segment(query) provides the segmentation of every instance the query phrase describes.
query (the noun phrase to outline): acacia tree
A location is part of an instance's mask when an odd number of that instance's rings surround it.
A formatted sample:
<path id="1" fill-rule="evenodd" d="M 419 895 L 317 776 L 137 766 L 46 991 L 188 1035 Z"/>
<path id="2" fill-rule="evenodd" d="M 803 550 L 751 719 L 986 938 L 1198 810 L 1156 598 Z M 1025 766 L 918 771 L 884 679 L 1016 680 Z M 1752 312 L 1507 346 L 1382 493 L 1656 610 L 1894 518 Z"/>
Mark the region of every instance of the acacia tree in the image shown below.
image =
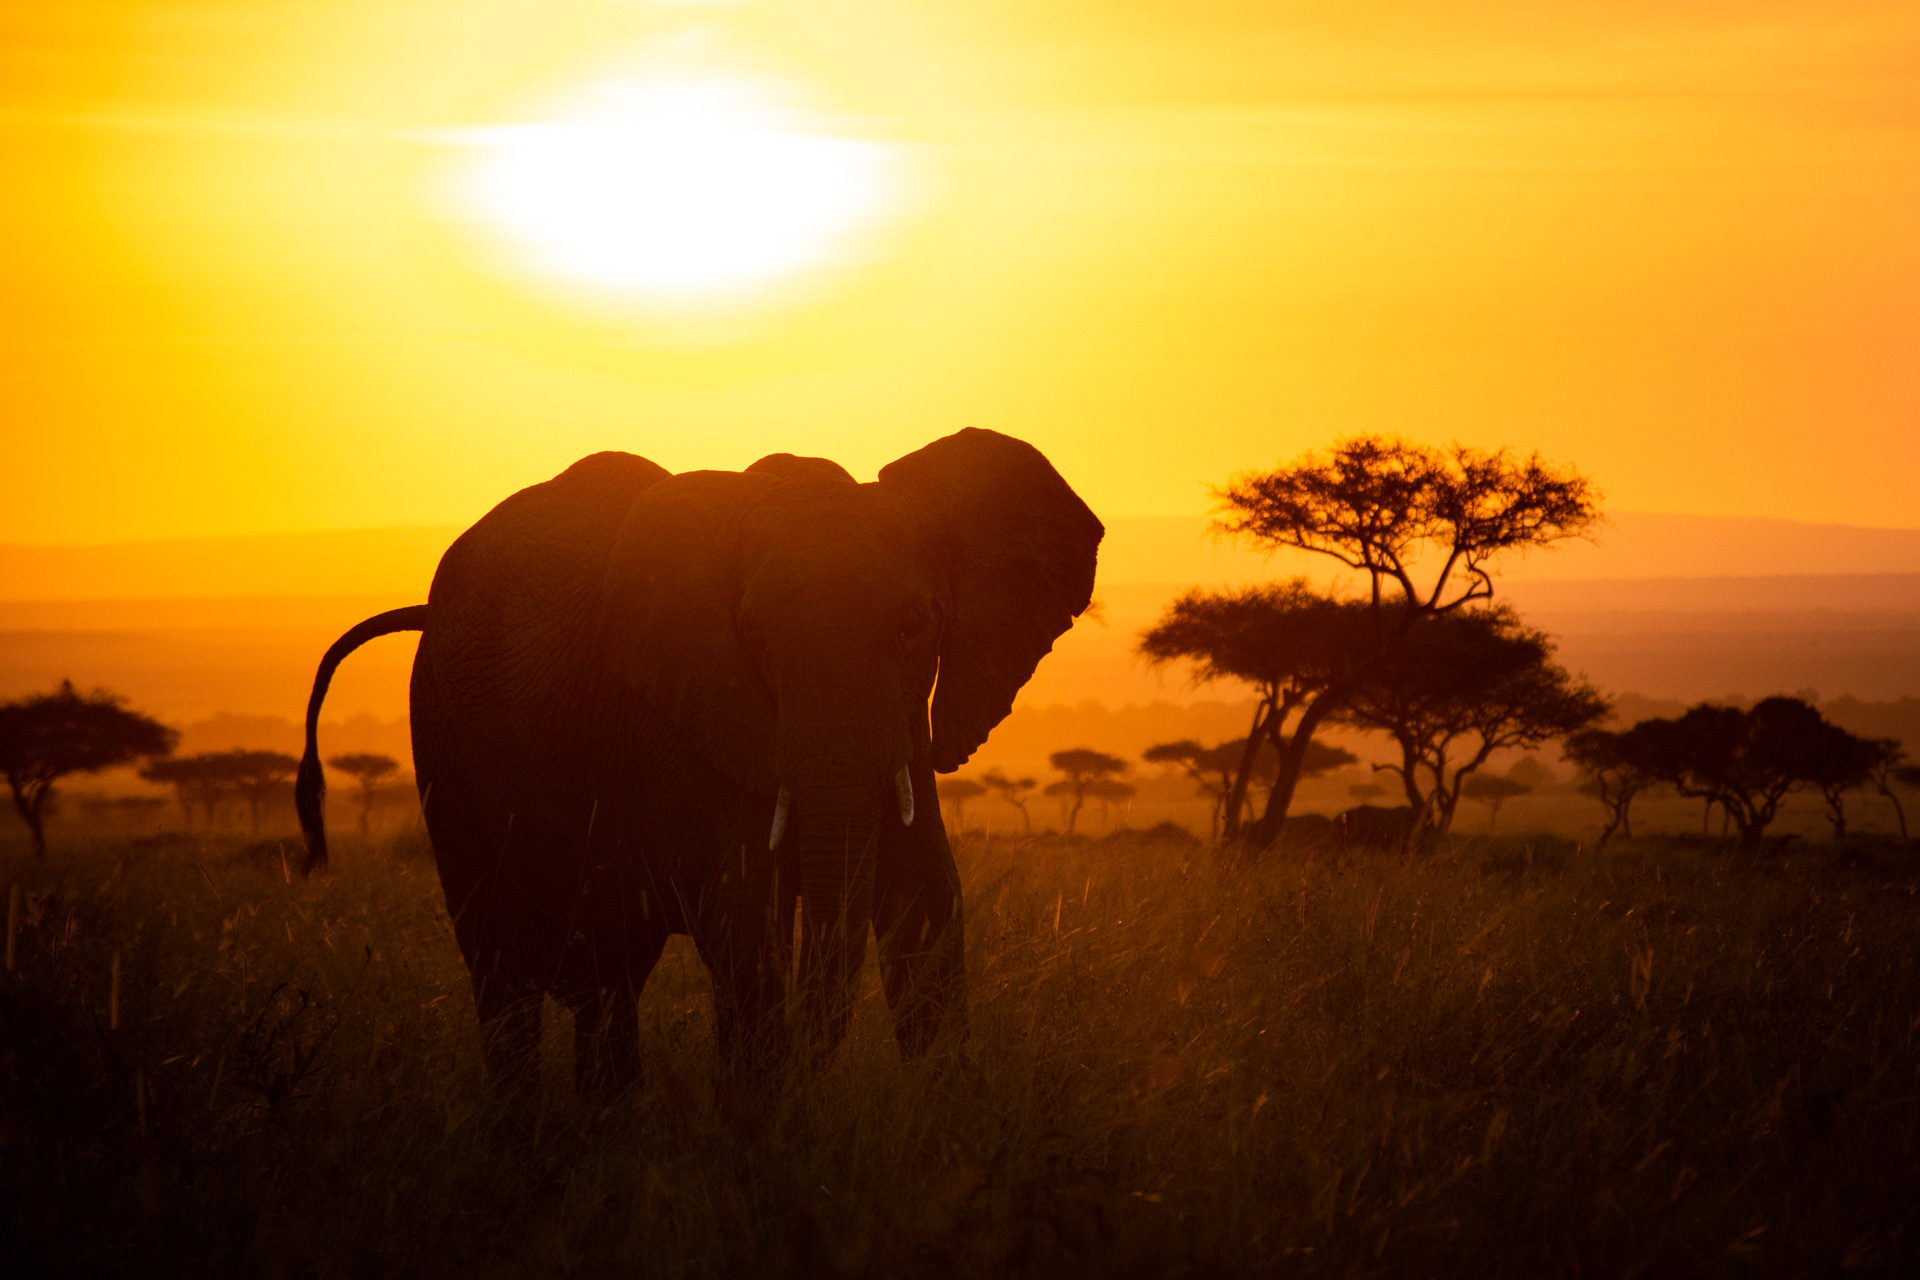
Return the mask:
<path id="1" fill-rule="evenodd" d="M 208 832 L 213 830 L 215 811 L 225 788 L 206 763 L 212 757 L 202 754 L 189 757 L 173 757 L 153 760 L 139 771 L 142 778 L 155 783 L 172 787 L 181 810 L 185 830 L 192 831 L 194 807 L 199 806 L 205 810 Z"/>
<path id="2" fill-rule="evenodd" d="M 944 777 L 937 781 L 937 793 L 941 801 L 950 806 L 953 816 L 953 827 L 956 832 L 964 828 L 964 810 L 968 802 L 986 794 L 987 788 L 975 780 L 958 777 Z"/>
<path id="3" fill-rule="evenodd" d="M 1223 838 L 1253 840 L 1241 817 L 1259 770 L 1263 749 L 1271 751 L 1274 767 L 1266 813 L 1289 804 L 1316 725 L 1332 707 L 1326 699 L 1341 687 L 1350 687 L 1378 644 L 1370 608 L 1361 602 L 1338 600 L 1314 589 L 1304 578 L 1213 593 L 1195 590 L 1175 600 L 1156 624 L 1141 634 L 1138 651 L 1154 666 L 1181 660 L 1191 664 L 1196 685 L 1231 679 L 1251 686 L 1257 692 L 1252 722 L 1232 768 L 1232 780 L 1221 803 Z M 1285 726 L 1297 710 L 1322 708 L 1313 721 L 1302 715 L 1289 738 Z"/>
<path id="4" fill-rule="evenodd" d="M 1340 602 L 1322 593 L 1313 602 L 1330 607 L 1311 614 L 1332 627 L 1346 647 L 1324 679 L 1294 683 L 1292 699 L 1263 695 L 1251 740 L 1265 733 L 1281 752 L 1280 776 L 1265 814 L 1245 831 L 1244 846 L 1254 857 L 1264 853 L 1280 834 L 1312 735 L 1418 621 L 1451 614 L 1493 596 L 1492 564 L 1500 555 L 1586 535 L 1599 520 L 1599 496 L 1584 476 L 1548 465 L 1537 453 L 1520 458 L 1506 449 L 1488 451 L 1455 444 L 1441 449 L 1378 435 L 1343 439 L 1324 455 L 1308 453 L 1287 467 L 1240 476 L 1215 493 L 1221 505 L 1213 529 L 1267 551 L 1294 549 L 1328 557 L 1366 576 L 1366 598 L 1353 605 L 1368 625 L 1356 636 Z M 1174 644 L 1156 643 L 1150 630 L 1141 651 L 1154 662 L 1199 656 Z M 1300 718 L 1282 743 L 1283 721 L 1296 709 Z M 1241 672 L 1221 668 L 1218 673 L 1248 679 Z M 1312 597 L 1301 581 L 1298 594 Z"/>
<path id="5" fill-rule="evenodd" d="M 1622 732 L 1591 728 L 1569 735 L 1562 752 L 1587 777 L 1589 787 L 1605 808 L 1608 816 L 1597 846 L 1602 849 L 1616 831 L 1632 839 L 1630 807 L 1637 795 L 1661 781 L 1650 747 L 1649 736 L 1638 727 Z"/>
<path id="6" fill-rule="evenodd" d="M 1035 790 L 1037 786 L 1036 780 L 1031 777 L 1012 779 L 997 767 L 981 775 L 980 783 L 998 794 L 1002 800 L 1018 809 L 1022 816 L 1024 833 L 1030 835 L 1032 831 L 1031 817 L 1027 807 L 1027 794 Z"/>
<path id="7" fill-rule="evenodd" d="M 44 861 L 47 853 L 44 825 L 46 806 L 59 779 L 75 774 L 91 774 L 139 759 L 165 755 L 177 741 L 178 733 L 155 720 L 125 708 L 123 699 L 101 689 L 83 697 L 65 680 L 58 691 L 0 704 L 0 770 L 5 772 L 15 806 L 30 833 L 33 858 Z"/>
<path id="8" fill-rule="evenodd" d="M 1117 805 L 1121 807 L 1123 827 L 1125 825 L 1126 807 L 1136 793 L 1136 788 L 1131 784 L 1114 777 L 1100 777 L 1087 784 L 1087 796 L 1101 803 L 1101 816 L 1103 824 L 1112 826 L 1112 808 Z"/>
<path id="9" fill-rule="evenodd" d="M 1901 839 L 1906 840 L 1909 835 L 1903 807 L 1893 789 L 1897 786 L 1920 790 L 1920 765 L 1907 764 L 1907 754 L 1902 743 L 1893 739 L 1880 739 L 1883 749 L 1880 759 L 1876 762 L 1871 779 L 1877 791 L 1892 803 L 1895 809 Z"/>
<path id="10" fill-rule="evenodd" d="M 1748 709 L 1700 703 L 1677 719 L 1651 719 L 1634 726 L 1647 735 L 1647 760 L 1659 778 L 1683 794 L 1719 806 L 1739 830 L 1739 848 L 1756 849 L 1786 796 L 1814 782 L 1824 768 L 1819 753 L 1833 742 L 1827 731 L 1833 729 L 1814 707 L 1797 698 L 1771 697 Z"/>
<path id="11" fill-rule="evenodd" d="M 1459 790 L 1462 798 L 1487 805 L 1489 810 L 1489 833 L 1495 829 L 1499 812 L 1507 800 L 1531 793 L 1532 787 L 1509 776 L 1490 774 L 1474 774 L 1466 779 Z"/>
<path id="12" fill-rule="evenodd" d="M 1397 776 L 1415 817 L 1409 843 L 1431 843 L 1449 831 L 1466 781 L 1498 750 L 1533 747 L 1588 727 L 1607 713 L 1610 704 L 1599 692 L 1552 661 L 1554 646 L 1543 632 L 1525 627 L 1508 609 L 1484 609 L 1423 620 L 1384 661 L 1377 664 L 1336 715 L 1347 724 L 1388 734 L 1400 748 L 1400 763 L 1374 766 Z"/>
<path id="13" fill-rule="evenodd" d="M 1235 783 L 1251 748 L 1253 756 L 1241 797 L 1255 784 L 1267 788 L 1269 804 L 1279 771 L 1279 753 L 1271 742 L 1242 739 L 1225 742 L 1209 748 L 1191 739 L 1155 745 L 1141 756 L 1148 763 L 1180 766 L 1197 785 L 1197 794 L 1210 800 L 1212 808 L 1210 838 L 1219 838 L 1228 799 L 1235 793 Z M 1308 778 L 1358 763 L 1358 758 L 1342 748 L 1315 742 L 1310 746 L 1301 776 Z"/>
<path id="14" fill-rule="evenodd" d="M 363 838 L 370 834 L 370 822 L 376 799 L 376 790 L 380 783 L 399 769 L 398 762 L 389 756 L 376 753 L 353 753 L 334 757 L 326 761 L 328 766 L 353 777 L 360 787 L 361 795 L 360 832 Z"/>
<path id="15" fill-rule="evenodd" d="M 1218 839 L 1225 799 L 1232 790 L 1241 754 L 1239 743 L 1227 743 L 1208 749 L 1196 740 L 1184 739 L 1169 743 L 1156 744 L 1143 753 L 1142 759 L 1149 764 L 1179 765 L 1196 784 L 1196 793 L 1211 801 L 1210 839 Z"/>
<path id="16" fill-rule="evenodd" d="M 1123 759 L 1087 748 L 1077 748 L 1054 753 L 1048 758 L 1052 767 L 1067 776 L 1045 788 L 1045 795 L 1061 797 L 1070 802 L 1065 820 L 1065 833 L 1070 836 L 1074 834 L 1077 819 L 1094 782 L 1127 771 L 1128 763 Z"/>
<path id="17" fill-rule="evenodd" d="M 247 802 L 251 833 L 259 835 L 264 807 L 275 799 L 291 795 L 291 785 L 299 767 L 299 760 L 285 753 L 261 750 L 237 749 L 208 756 L 209 766 L 228 787 Z"/>
<path id="18" fill-rule="evenodd" d="M 1899 751 L 1899 744 L 1894 740 L 1862 738 L 1822 718 L 1819 727 L 1814 729 L 1807 749 L 1808 783 L 1822 795 L 1836 841 L 1843 840 L 1846 834 L 1845 798 L 1849 792 L 1863 788 L 1872 782 L 1886 754 Z"/>

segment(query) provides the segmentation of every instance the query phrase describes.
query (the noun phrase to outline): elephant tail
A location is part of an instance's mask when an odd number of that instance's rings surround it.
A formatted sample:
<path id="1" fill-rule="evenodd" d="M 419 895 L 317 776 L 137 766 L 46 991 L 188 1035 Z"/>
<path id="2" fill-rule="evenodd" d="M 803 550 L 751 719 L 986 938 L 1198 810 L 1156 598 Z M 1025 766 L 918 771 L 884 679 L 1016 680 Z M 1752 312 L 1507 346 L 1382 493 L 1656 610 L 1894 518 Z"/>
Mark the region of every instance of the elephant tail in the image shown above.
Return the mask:
<path id="1" fill-rule="evenodd" d="M 304 754 L 298 772 L 295 791 L 296 807 L 307 850 L 301 870 L 306 877 L 328 865 L 324 815 L 325 779 L 318 748 L 317 735 L 320 712 L 336 668 L 350 653 L 371 639 L 394 633 L 425 630 L 429 606 L 415 605 L 385 612 L 364 620 L 346 632 L 328 650 L 319 664 L 307 709 Z"/>

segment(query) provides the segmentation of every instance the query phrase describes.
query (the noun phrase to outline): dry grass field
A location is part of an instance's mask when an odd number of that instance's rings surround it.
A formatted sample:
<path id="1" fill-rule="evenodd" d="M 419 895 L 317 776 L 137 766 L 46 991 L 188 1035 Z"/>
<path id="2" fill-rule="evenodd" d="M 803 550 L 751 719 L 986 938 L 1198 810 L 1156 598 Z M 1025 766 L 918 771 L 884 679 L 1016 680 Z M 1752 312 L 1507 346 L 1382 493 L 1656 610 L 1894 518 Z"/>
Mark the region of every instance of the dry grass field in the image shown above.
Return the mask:
<path id="1" fill-rule="evenodd" d="M 1164 830 L 1075 842 L 968 837 L 958 850 L 967 890 L 972 1038 L 942 1060 L 902 1067 L 872 975 L 850 1044 L 818 1074 L 755 1087 L 716 1080 L 705 974 L 679 938 L 643 998 L 647 1083 L 604 1110 L 571 1096 L 568 1036 L 552 1031 L 540 1113 L 505 1117 L 488 1102 L 465 978 L 418 838 L 342 850 L 335 874 L 308 884 L 285 875 L 277 846 L 172 839 L 59 847 L 44 869 L 7 849 L 0 882 L 19 891 L 0 1003 L 0 1226 L 9 1273 L 341 1276 L 704 1275 L 1750 1275 L 1915 1274 L 1920 1245 L 1920 850 L 1876 839 L 1844 852 L 1810 841 L 1752 858 L 1710 842 L 1661 837 L 1596 853 L 1556 837 L 1468 837 L 1417 863 L 1294 848 L 1253 873 L 1230 873 L 1204 847 Z"/>

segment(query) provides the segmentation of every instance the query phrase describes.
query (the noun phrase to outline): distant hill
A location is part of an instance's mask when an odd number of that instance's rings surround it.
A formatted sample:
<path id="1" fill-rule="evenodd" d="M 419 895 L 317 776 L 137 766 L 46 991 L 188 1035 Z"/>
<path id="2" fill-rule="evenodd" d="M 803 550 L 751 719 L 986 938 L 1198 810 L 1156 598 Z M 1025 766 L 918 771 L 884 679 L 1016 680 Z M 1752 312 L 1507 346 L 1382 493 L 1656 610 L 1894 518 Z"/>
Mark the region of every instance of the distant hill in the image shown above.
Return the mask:
<path id="1" fill-rule="evenodd" d="M 1631 579 L 1920 573 L 1920 529 L 1887 529 L 1804 523 L 1787 520 L 1615 512 L 1592 542 L 1575 542 L 1500 564 L 1500 576 L 1508 581 Z M 1327 571 L 1325 558 L 1289 553 L 1267 558 L 1209 537 L 1203 517 L 1119 517 L 1106 520 L 1108 533 L 1100 551 L 1102 583 L 1145 582 L 1198 583 L 1252 581 L 1304 573 L 1319 577 Z"/>
<path id="2" fill-rule="evenodd" d="M 1558 638 L 1562 660 L 1606 689 L 1677 700 L 1817 690 L 1822 696 L 1885 700 L 1920 694 L 1920 531 L 1624 513 L 1599 549 L 1584 546 L 1520 563 L 1500 578 L 1501 597 Z M 449 526 L 251 538 L 207 539 L 91 547 L 0 547 L 0 698 L 51 687 L 63 678 L 119 690 L 144 707 L 174 719 L 201 719 L 221 712 L 298 717 L 319 656 L 342 629 L 375 612 L 424 599 L 437 557 L 458 531 Z M 1301 568 L 1207 541 L 1201 519 L 1111 519 L 1096 596 L 1103 608 L 1063 636 L 1020 697 L 1023 708 L 1098 702 L 1110 708 L 1239 699 L 1236 689 L 1191 690 L 1185 670 L 1150 671 L 1133 654 L 1138 635 L 1185 586 L 1266 580 Z M 329 715 L 403 715 L 414 636 L 378 640 L 341 669 L 328 704 Z M 1650 567 L 1663 571 L 1605 576 L 1599 569 Z"/>
<path id="3" fill-rule="evenodd" d="M 92 546 L 0 545 L 0 601 L 362 594 L 424 595 L 439 556 L 461 530 L 448 525 L 263 536 L 189 539 Z M 1920 573 L 1920 529 L 1878 529 L 1777 520 L 1618 512 L 1593 544 L 1577 543 L 1505 564 L 1501 576 L 1511 581 Z M 1109 517 L 1101 555 L 1100 584 L 1149 583 L 1198 584 L 1251 581 L 1302 573 L 1325 574 L 1324 559 L 1295 555 L 1266 558 L 1207 536 L 1205 517 L 1120 517 Z"/>

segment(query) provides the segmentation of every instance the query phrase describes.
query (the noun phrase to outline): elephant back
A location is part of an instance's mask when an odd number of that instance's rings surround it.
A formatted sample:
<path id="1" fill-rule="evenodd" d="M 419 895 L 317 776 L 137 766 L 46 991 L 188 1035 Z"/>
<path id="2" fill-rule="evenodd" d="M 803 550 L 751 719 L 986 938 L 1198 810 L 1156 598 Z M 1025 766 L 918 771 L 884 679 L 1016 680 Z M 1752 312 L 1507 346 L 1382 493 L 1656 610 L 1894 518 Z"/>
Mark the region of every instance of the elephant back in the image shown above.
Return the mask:
<path id="1" fill-rule="evenodd" d="M 584 458 L 556 477 L 511 495 L 459 537 L 443 556 L 429 592 L 429 621 L 417 661 L 429 663 L 442 703 L 437 718 L 452 741 L 441 746 L 459 758 L 461 776 L 500 798 L 561 784 L 579 785 L 583 779 L 541 776 L 578 754 L 578 741 L 548 741 L 567 737 L 570 727 L 604 716 L 605 706 L 568 706 L 597 699 L 596 656 L 583 641 L 597 616 L 608 552 L 635 498 L 671 473 L 644 458 L 621 452 L 602 452 Z"/>

